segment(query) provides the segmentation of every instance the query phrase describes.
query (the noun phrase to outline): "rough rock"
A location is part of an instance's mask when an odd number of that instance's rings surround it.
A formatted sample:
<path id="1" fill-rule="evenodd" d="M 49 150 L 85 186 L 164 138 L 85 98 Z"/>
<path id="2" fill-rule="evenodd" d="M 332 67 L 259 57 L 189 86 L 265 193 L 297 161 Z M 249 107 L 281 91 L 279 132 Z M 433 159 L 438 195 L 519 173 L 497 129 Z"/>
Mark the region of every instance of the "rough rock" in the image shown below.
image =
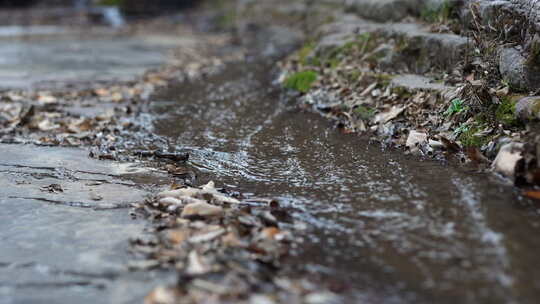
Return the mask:
<path id="1" fill-rule="evenodd" d="M 352 0 L 348 2 L 347 9 L 352 12 L 362 17 L 380 22 L 397 21 L 401 20 L 410 14 L 411 10 L 414 6 L 419 4 L 420 1 L 402 0 Z"/>
<path id="2" fill-rule="evenodd" d="M 343 33 L 338 33 L 325 36 L 320 40 L 317 46 L 316 53 L 319 54 L 324 54 L 331 50 L 344 45 L 350 42 L 354 41 L 354 36 L 349 32 L 341 32 Z"/>
<path id="3" fill-rule="evenodd" d="M 350 12 L 354 13 L 361 17 L 381 22 L 392 22 L 399 21 L 409 16 L 421 16 L 423 12 L 427 10 L 437 12 L 445 5 L 456 5 L 460 2 L 457 0 L 348 0 L 345 8 Z"/>
<path id="4" fill-rule="evenodd" d="M 499 66 L 500 72 L 504 80 L 508 82 L 511 86 L 516 88 L 523 89 L 527 88 L 527 81 L 525 75 L 525 58 L 518 49 L 512 48 L 504 48 L 500 50 Z"/>
<path id="5" fill-rule="evenodd" d="M 502 77 L 508 84 L 514 88 L 522 90 L 535 90 L 540 89 L 540 64 L 533 64 L 529 63 L 523 52 L 520 48 L 503 48 L 500 50 L 499 61 L 499 69 Z"/>
<path id="6" fill-rule="evenodd" d="M 276 25 L 264 27 L 249 23 L 244 25 L 239 28 L 239 36 L 243 39 L 246 44 L 251 46 L 251 49 L 255 52 L 261 53 L 265 56 L 280 56 L 289 53 L 297 48 L 305 38 L 301 31 L 282 26 L 276 26 Z"/>
<path id="7" fill-rule="evenodd" d="M 393 23 L 385 24 L 372 22 L 352 16 L 348 16 L 343 20 L 323 26 L 318 34 L 323 37 L 317 45 L 317 54 L 320 55 L 353 40 L 357 35 L 370 32 L 373 36 L 386 38 L 387 42 L 394 41 L 395 54 L 392 54 L 393 64 L 400 63 L 404 63 L 412 72 L 422 74 L 432 69 L 450 70 L 464 58 L 462 56 L 468 47 L 469 41 L 466 37 L 453 34 L 443 33 L 433 33 L 428 27 L 414 23 Z"/>
<path id="8" fill-rule="evenodd" d="M 417 147 L 422 144 L 427 143 L 428 139 L 428 135 L 426 133 L 417 131 L 412 129 L 409 133 L 406 143 L 406 147 L 412 152 L 417 152 L 419 148 Z"/>
<path id="9" fill-rule="evenodd" d="M 518 13 L 526 16 L 532 26 L 534 26 L 537 31 L 540 30 L 540 1 L 536 0 L 509 0 L 510 6 L 514 11 Z"/>
<path id="10" fill-rule="evenodd" d="M 391 83 L 392 87 L 398 88 L 403 88 L 409 91 L 423 90 L 432 91 L 441 91 L 450 88 L 442 83 L 434 82 L 434 80 L 420 75 L 410 74 L 403 74 L 392 78 Z"/>
<path id="11" fill-rule="evenodd" d="M 516 105 L 515 109 L 516 109 L 515 113 L 516 117 L 522 121 L 526 122 L 527 121 L 536 119 L 540 119 L 540 96 L 533 96 L 529 97 L 526 97 L 519 100 Z"/>
<path id="12" fill-rule="evenodd" d="M 481 19 L 484 24 L 487 24 L 494 20 L 497 17 L 501 10 L 506 9 L 509 5 L 508 1 L 504 1 L 496 0 L 494 1 L 480 1 L 478 6 L 478 10 L 480 14 Z"/>
<path id="13" fill-rule="evenodd" d="M 433 33 L 427 28 L 421 25 L 413 23 L 400 23 L 387 26 L 383 29 L 383 35 L 399 40 L 405 41 L 405 45 L 400 46 L 404 55 L 399 60 L 404 60 L 413 72 L 422 74 L 434 68 L 442 70 L 448 70 L 454 68 L 463 58 L 463 54 L 467 50 L 469 42 L 468 38 L 454 34 L 444 33 Z"/>
<path id="14" fill-rule="evenodd" d="M 161 204 L 171 206 L 181 206 L 185 203 L 181 200 L 173 197 L 166 197 L 159 200 L 160 205 Z"/>
<path id="15" fill-rule="evenodd" d="M 523 148 L 523 144 L 519 143 L 510 143 L 501 147 L 492 165 L 492 169 L 493 171 L 501 174 L 506 177 L 512 178 L 514 177 L 516 165 L 518 161 L 522 159 L 521 153 Z"/>

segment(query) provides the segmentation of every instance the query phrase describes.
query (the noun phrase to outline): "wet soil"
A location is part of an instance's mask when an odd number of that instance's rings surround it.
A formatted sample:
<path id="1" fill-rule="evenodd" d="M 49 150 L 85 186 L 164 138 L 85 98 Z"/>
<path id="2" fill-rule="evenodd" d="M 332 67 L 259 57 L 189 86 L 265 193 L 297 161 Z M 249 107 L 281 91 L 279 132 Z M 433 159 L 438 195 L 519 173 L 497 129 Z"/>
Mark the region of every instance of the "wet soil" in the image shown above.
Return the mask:
<path id="1" fill-rule="evenodd" d="M 540 219 L 533 203 L 518 197 L 515 189 L 496 177 L 476 172 L 474 168 L 452 166 L 405 155 L 399 151 L 382 151 L 379 145 L 350 134 L 341 134 L 333 125 L 316 114 L 301 109 L 293 98 L 286 98 L 272 83 L 276 76 L 270 72 L 271 64 L 260 63 L 230 64 L 221 72 L 211 77 L 170 87 L 152 98 L 151 111 L 154 117 L 154 132 L 169 139 L 171 145 L 191 153 L 190 162 L 201 184 L 209 180 L 219 181 L 219 186 L 276 198 L 289 208 L 299 227 L 305 226 L 305 243 L 298 247 L 291 262 L 304 265 L 323 281 L 330 282 L 353 299 L 379 303 L 534 303 L 540 294 L 540 276 L 534 269 L 540 241 L 536 236 L 540 227 Z"/>

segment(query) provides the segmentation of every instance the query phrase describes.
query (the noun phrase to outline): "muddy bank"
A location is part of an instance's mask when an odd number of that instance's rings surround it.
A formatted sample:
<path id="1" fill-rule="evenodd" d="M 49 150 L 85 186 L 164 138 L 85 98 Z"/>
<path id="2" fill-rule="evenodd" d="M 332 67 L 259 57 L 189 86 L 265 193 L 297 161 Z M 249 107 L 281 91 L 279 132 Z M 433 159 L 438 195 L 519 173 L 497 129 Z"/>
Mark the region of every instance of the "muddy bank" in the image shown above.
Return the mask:
<path id="1" fill-rule="evenodd" d="M 535 112 L 537 101 L 533 78 L 538 77 L 535 47 L 536 27 L 534 14 L 528 14 L 515 2 L 453 1 L 354 1 L 345 5 L 334 5 L 326 3 L 305 3 L 300 1 L 293 4 L 284 4 L 275 10 L 274 20 L 285 20 L 289 27 L 302 30 L 306 35 L 303 46 L 293 55 L 279 65 L 284 71 L 279 80 L 284 87 L 299 92 L 302 103 L 334 121 L 343 132 L 365 134 L 389 146 L 424 157 L 471 163 L 481 170 L 491 170 L 508 178 L 518 185 L 534 189 L 526 195 L 534 197 L 537 173 Z M 248 20 L 240 28 L 250 24 L 273 24 L 272 18 L 258 18 L 272 7 L 245 4 L 240 10 Z M 514 29 L 503 35 L 503 28 L 510 23 L 514 25 Z M 321 18 L 318 12 L 327 10 L 327 18 Z"/>

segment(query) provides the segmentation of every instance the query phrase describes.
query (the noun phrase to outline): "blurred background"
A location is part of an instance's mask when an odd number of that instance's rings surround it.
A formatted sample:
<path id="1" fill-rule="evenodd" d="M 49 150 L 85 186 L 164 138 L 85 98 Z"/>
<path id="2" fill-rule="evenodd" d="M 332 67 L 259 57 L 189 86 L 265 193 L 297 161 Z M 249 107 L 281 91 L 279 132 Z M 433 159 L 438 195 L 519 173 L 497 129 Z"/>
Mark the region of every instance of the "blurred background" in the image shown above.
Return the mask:
<path id="1" fill-rule="evenodd" d="M 186 49 L 195 42 L 193 30 L 201 32 L 218 31 L 230 19 L 221 7 L 227 0 L 208 1 L 188 0 L 0 0 L 0 89 L 30 89 L 43 88 L 48 89 L 77 84 L 85 85 L 113 81 L 130 81 L 141 75 L 145 71 L 159 67 L 167 61 L 172 51 L 180 46 Z"/>
<path id="2" fill-rule="evenodd" d="M 181 9 L 191 7 L 202 1 L 192 0 L 0 0 L 0 25 L 35 25 L 56 24 L 60 23 L 67 24 L 107 23 L 114 26 L 120 26 L 127 19 L 141 18 L 154 16 L 166 13 L 171 13 Z"/>

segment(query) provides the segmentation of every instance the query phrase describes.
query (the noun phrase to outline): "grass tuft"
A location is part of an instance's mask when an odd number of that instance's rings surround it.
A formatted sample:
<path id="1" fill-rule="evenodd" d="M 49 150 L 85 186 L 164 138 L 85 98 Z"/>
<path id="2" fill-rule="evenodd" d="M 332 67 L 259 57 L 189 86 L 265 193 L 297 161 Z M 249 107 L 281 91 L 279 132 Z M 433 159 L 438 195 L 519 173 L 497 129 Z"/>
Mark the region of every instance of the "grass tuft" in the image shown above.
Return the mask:
<path id="1" fill-rule="evenodd" d="M 311 88 L 314 82 L 317 80 L 318 76 L 317 72 L 310 70 L 299 72 L 293 74 L 286 79 L 284 84 L 286 88 L 295 90 L 303 93 L 307 93 Z"/>

